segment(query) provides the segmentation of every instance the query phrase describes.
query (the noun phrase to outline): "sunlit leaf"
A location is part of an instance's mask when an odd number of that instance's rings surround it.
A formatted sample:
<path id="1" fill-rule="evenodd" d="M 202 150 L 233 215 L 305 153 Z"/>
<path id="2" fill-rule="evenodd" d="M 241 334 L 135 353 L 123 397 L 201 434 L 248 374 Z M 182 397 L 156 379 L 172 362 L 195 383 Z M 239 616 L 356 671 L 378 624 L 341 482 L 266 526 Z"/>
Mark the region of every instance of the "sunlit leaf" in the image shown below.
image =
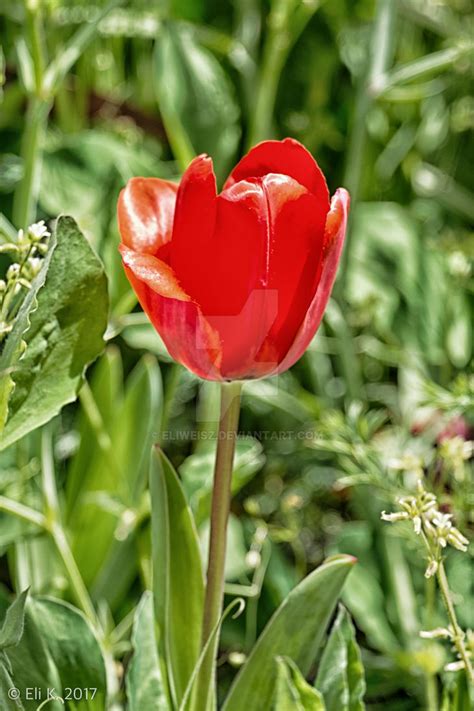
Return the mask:
<path id="1" fill-rule="evenodd" d="M 270 708 L 276 681 L 276 671 L 275 658 L 284 655 L 295 662 L 303 675 L 307 674 L 316 657 L 322 638 L 347 576 L 354 564 L 354 559 L 348 556 L 338 556 L 329 560 L 304 579 L 297 587 L 292 590 L 275 613 L 260 636 L 247 661 L 238 674 L 230 690 L 223 707 L 224 711 L 258 711 L 263 708 Z"/>
<path id="2" fill-rule="evenodd" d="M 160 450 L 154 450 L 151 457 L 150 484 L 152 503 L 152 536 L 153 582 L 156 618 L 160 631 L 160 641 L 166 659 L 171 688 L 175 703 L 179 706 L 198 659 L 200 650 L 202 616 L 204 596 L 203 574 L 198 539 L 192 514 L 177 475 L 169 462 Z"/>

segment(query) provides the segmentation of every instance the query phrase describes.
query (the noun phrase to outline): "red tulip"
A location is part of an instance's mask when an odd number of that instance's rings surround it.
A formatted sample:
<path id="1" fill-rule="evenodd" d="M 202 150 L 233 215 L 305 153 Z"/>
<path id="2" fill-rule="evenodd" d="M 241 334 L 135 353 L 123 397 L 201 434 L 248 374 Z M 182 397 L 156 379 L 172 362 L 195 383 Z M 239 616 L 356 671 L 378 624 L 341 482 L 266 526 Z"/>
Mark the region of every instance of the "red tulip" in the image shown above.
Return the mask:
<path id="1" fill-rule="evenodd" d="M 277 374 L 291 367 L 304 352 L 318 328 L 332 288 L 344 240 L 349 200 L 348 192 L 339 188 L 330 202 L 325 178 L 309 152 L 294 139 L 260 142 L 239 162 L 218 195 L 211 159 L 204 154 L 195 158 L 184 174 L 180 185 L 156 178 L 132 178 L 121 193 L 118 205 L 118 219 L 122 241 L 120 249 L 127 276 L 144 310 L 161 336 L 172 357 L 203 378 L 211 380 L 247 379 Z"/>

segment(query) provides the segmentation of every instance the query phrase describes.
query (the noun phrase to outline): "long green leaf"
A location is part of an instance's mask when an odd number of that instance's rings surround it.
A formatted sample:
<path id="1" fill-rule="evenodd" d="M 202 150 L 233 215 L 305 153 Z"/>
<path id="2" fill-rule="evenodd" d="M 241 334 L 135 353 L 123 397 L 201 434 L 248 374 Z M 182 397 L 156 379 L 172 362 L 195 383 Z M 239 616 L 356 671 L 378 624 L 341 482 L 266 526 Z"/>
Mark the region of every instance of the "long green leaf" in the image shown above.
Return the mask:
<path id="1" fill-rule="evenodd" d="M 259 638 L 246 663 L 234 681 L 223 707 L 224 711 L 265 711 L 271 708 L 272 698 L 276 680 L 276 671 L 275 658 L 284 655 L 296 662 L 304 677 L 308 674 L 310 667 L 314 661 L 330 617 L 336 605 L 346 578 L 356 559 L 349 556 L 338 556 L 329 560 L 312 573 L 293 589 L 274 615 Z"/>
<path id="2" fill-rule="evenodd" d="M 177 474 L 160 449 L 155 448 L 151 454 L 150 485 L 152 508 L 152 537 L 153 583 L 156 619 L 160 629 L 162 645 L 167 662 L 170 684 L 175 704 L 179 706 L 199 656 L 204 595 L 204 583 L 198 538 L 193 517 Z"/>
<path id="3" fill-rule="evenodd" d="M 324 651 L 320 664 L 315 684 L 316 688 L 323 694 L 328 711 L 362 711 L 365 707 L 363 701 L 365 690 L 365 677 L 359 649 L 355 639 L 355 634 L 353 626 L 347 611 L 341 606 Z"/>
<path id="4" fill-rule="evenodd" d="M 171 711 L 163 681 L 155 631 L 155 626 L 153 604 L 153 597 L 151 591 L 146 591 L 143 595 L 135 614 L 132 636 L 132 643 L 134 651 L 126 676 L 126 685 L 129 711 L 141 711 L 152 708 L 156 711 Z"/>

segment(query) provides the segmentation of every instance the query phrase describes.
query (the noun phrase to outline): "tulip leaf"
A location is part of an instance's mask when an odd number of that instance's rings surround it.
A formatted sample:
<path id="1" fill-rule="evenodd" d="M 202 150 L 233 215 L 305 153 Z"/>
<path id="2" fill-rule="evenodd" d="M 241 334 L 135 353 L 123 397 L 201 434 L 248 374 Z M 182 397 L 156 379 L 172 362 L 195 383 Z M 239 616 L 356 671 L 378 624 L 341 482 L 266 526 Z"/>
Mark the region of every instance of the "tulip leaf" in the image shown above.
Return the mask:
<path id="1" fill-rule="evenodd" d="M 152 508 L 152 539 L 153 583 L 156 619 L 160 630 L 160 643 L 167 665 L 170 684 L 175 706 L 179 706 L 198 659 L 200 650 L 201 629 L 204 595 L 204 584 L 198 537 L 193 516 L 184 494 L 179 478 L 170 463 L 159 449 L 154 449 L 151 458 L 150 485 Z"/>
<path id="2" fill-rule="evenodd" d="M 45 261 L 41 278 L 26 296 L 0 359 L 0 411 L 4 410 L 4 399 L 9 390 L 4 383 L 8 372 L 15 387 L 10 387 L 8 406 L 8 417 L 0 443 L 0 449 L 7 447 L 29 432 L 50 420 L 66 404 L 75 400 L 86 366 L 97 357 L 103 348 L 103 336 L 107 322 L 108 303 L 106 278 L 102 265 L 71 217 L 59 217 L 50 252 Z M 27 345 L 24 355 L 20 358 L 20 345 L 23 337 Z"/>
<path id="3" fill-rule="evenodd" d="M 126 674 L 126 685 L 129 711 L 140 711 L 144 709 L 152 708 L 158 711 L 169 711 L 170 707 L 167 697 L 163 680 L 158 652 L 153 605 L 153 597 L 151 591 L 146 591 L 142 597 L 135 614 L 132 636 L 132 643 L 134 652 Z"/>
<path id="4" fill-rule="evenodd" d="M 344 584 L 346 578 L 356 559 L 349 556 L 337 556 L 330 559 L 309 575 L 292 590 L 277 610 L 260 636 L 247 661 L 238 674 L 231 688 L 223 707 L 224 711 L 258 711 L 270 709 L 276 682 L 277 670 L 275 658 L 284 655 L 294 661 L 303 675 L 307 675 L 315 659 L 326 628 Z"/>
<path id="5" fill-rule="evenodd" d="M 237 148 L 240 135 L 238 106 L 230 83 L 218 61 L 211 53 L 198 44 L 191 29 L 184 24 L 168 22 L 161 24 L 155 47 L 155 87 L 160 109 L 173 150 L 183 166 L 196 154 L 206 152 L 214 158 L 217 175 L 223 178 Z"/>
<path id="6" fill-rule="evenodd" d="M 291 659 L 285 658 L 278 658 L 277 663 L 278 667 L 274 711 L 326 711 L 324 700 L 321 694 L 307 683 L 298 668 Z"/>
<path id="7" fill-rule="evenodd" d="M 27 600 L 24 629 L 19 643 L 4 650 L 2 662 L 5 660 L 7 675 L 4 668 L 0 674 L 0 699 L 7 696 L 9 688 L 14 687 L 19 690 L 24 711 L 36 711 L 42 701 L 47 698 L 48 689 L 53 689 L 55 697 L 64 698 L 68 689 L 80 689 L 83 697 L 75 701 L 77 711 L 97 711 L 104 708 L 106 689 L 106 674 L 105 665 L 99 643 L 90 624 L 83 615 L 69 604 L 48 598 L 35 598 Z M 64 708 L 64 702 L 51 700 L 47 708 L 56 711 Z M 0 617 L 5 615 L 9 604 L 3 595 L 0 599 Z M 28 699 L 26 692 L 28 688 L 37 690 Z M 1 708 L 11 708 L 11 704 Z"/>
<path id="8" fill-rule="evenodd" d="M 315 686 L 323 694 L 328 711 L 362 711 L 365 707 L 363 700 L 366 686 L 364 671 L 359 648 L 355 639 L 355 631 L 349 615 L 344 607 L 340 606 L 339 613 L 333 626 L 322 656 L 317 675 Z"/>

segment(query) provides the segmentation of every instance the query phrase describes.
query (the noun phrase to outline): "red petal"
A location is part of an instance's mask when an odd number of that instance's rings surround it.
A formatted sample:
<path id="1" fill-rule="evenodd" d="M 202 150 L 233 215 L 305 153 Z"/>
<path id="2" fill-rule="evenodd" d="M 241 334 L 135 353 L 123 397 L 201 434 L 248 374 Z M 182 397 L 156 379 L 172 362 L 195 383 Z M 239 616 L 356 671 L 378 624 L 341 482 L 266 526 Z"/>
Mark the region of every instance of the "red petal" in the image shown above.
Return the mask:
<path id="1" fill-rule="evenodd" d="M 209 262 L 213 265 L 205 280 L 206 290 L 198 299 L 208 320 L 221 336 L 223 353 L 222 372 L 225 377 L 254 377 L 261 374 L 262 368 L 273 370 L 289 348 L 308 308 L 315 290 L 318 264 L 322 253 L 326 214 L 321 212 L 317 199 L 291 177 L 271 174 L 262 178 L 239 182 L 224 191 L 218 198 L 218 215 L 212 253 Z"/>
<path id="2" fill-rule="evenodd" d="M 221 380 L 219 369 L 221 358 L 219 337 L 209 324 L 198 307 L 181 288 L 171 268 L 163 262 L 150 255 L 138 254 L 122 245 L 120 249 L 126 273 L 143 309 L 162 338 L 172 358 L 179 362 L 204 379 Z"/>
<path id="3" fill-rule="evenodd" d="M 277 173 L 290 176 L 312 193 L 321 201 L 321 209 L 327 213 L 329 209 L 329 194 L 325 178 L 317 163 L 304 146 L 294 139 L 287 138 L 282 141 L 265 141 L 258 144 L 250 150 L 248 154 L 244 156 L 233 170 L 225 184 L 224 189 L 241 180 L 256 177 L 260 177 L 270 173 Z"/>
<path id="4" fill-rule="evenodd" d="M 171 239 L 176 197 L 178 186 L 168 181 L 155 178 L 138 178 L 130 179 L 125 189 L 121 191 L 118 203 L 118 218 L 119 228 L 123 243 L 129 247 L 139 252 L 151 254 L 155 254 L 160 247 Z"/>
<path id="5" fill-rule="evenodd" d="M 346 230 L 350 199 L 348 192 L 343 188 L 339 188 L 333 197 L 331 203 L 331 208 L 327 218 L 325 231 L 323 260 L 320 279 L 310 307 L 291 347 L 275 372 L 280 373 L 291 367 L 302 355 L 314 336 L 321 321 L 336 277 L 337 269 L 342 251 Z"/>
<path id="6" fill-rule="evenodd" d="M 202 271 L 206 261 L 215 226 L 216 214 L 216 183 L 211 159 L 203 154 L 193 160 L 182 177 L 177 196 L 170 256 L 170 263 L 183 286 L 192 298 L 196 299 L 202 287 L 203 277 Z"/>

